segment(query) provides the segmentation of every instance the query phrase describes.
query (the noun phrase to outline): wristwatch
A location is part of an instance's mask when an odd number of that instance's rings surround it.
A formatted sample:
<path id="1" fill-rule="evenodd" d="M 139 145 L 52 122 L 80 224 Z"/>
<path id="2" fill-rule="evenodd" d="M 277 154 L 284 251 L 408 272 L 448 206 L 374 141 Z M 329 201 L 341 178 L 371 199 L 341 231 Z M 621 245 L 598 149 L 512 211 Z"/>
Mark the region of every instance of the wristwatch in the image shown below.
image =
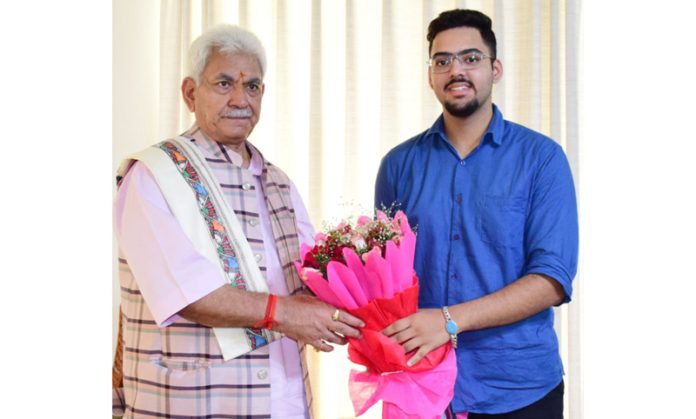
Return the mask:
<path id="1" fill-rule="evenodd" d="M 453 348 L 457 348 L 457 337 L 458 327 L 456 323 L 452 319 L 447 306 L 442 307 L 442 311 L 446 321 L 445 326 L 445 330 L 450 336 Z"/>

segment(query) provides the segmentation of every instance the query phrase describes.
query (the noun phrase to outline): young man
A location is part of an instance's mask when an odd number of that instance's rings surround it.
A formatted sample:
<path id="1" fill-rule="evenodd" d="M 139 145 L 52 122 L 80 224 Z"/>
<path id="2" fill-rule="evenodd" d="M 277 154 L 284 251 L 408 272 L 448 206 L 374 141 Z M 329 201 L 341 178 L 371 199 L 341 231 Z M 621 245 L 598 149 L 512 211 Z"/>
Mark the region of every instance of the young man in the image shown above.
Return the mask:
<path id="1" fill-rule="evenodd" d="M 381 206 L 399 205 L 418 229 L 415 269 L 420 279 L 420 311 L 389 326 L 384 332 L 403 344 L 406 351 L 417 350 L 410 362 L 416 363 L 431 350 L 450 341 L 457 347 L 458 375 L 452 407 L 456 413 L 468 412 L 471 419 L 483 417 L 551 419 L 563 417 L 563 370 L 553 323 L 552 306 L 570 301 L 577 263 L 578 233 L 575 193 L 570 167 L 560 146 L 546 136 L 504 119 L 491 97 L 492 86 L 503 76 L 503 66 L 496 56 L 496 41 L 489 18 L 478 11 L 456 9 L 442 13 L 429 24 L 429 82 L 444 111 L 429 129 L 394 148 L 383 158 L 376 181 L 375 204 Z"/>

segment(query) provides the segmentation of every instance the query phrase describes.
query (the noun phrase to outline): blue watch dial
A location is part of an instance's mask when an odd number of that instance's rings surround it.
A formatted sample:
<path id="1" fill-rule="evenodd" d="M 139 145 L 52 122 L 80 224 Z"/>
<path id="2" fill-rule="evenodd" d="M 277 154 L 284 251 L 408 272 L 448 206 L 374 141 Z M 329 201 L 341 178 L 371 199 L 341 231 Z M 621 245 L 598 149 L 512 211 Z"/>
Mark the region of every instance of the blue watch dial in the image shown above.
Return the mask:
<path id="1" fill-rule="evenodd" d="M 446 330 L 448 334 L 457 334 L 457 327 L 456 323 L 452 320 L 448 320 L 446 323 Z"/>

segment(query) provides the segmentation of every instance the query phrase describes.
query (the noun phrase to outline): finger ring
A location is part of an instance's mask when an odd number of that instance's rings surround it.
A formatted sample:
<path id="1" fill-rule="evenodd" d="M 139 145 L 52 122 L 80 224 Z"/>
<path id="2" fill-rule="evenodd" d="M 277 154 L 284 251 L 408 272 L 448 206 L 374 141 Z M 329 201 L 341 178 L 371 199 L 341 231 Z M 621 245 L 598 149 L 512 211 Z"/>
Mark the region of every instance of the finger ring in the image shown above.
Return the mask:
<path id="1" fill-rule="evenodd" d="M 332 320 L 334 321 L 338 321 L 339 319 L 340 314 L 340 310 L 338 309 L 336 309 L 332 316 Z"/>

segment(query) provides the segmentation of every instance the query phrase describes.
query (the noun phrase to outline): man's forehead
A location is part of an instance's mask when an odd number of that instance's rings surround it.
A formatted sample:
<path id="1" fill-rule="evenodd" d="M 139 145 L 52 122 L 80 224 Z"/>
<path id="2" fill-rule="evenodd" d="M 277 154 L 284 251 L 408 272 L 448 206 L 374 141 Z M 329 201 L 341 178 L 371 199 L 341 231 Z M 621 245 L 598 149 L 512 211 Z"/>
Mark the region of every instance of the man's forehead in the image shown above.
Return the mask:
<path id="1" fill-rule="evenodd" d="M 209 74 L 209 77 L 213 79 L 219 79 L 226 80 L 234 82 L 262 82 L 261 76 L 254 75 L 254 73 L 250 74 L 246 73 L 243 69 L 236 72 L 229 72 L 224 70 L 216 73 Z"/>
<path id="2" fill-rule="evenodd" d="M 470 27 L 457 27 L 442 31 L 436 35 L 433 41 L 431 52 L 432 54 L 439 53 L 457 53 L 461 51 L 468 50 L 476 51 L 484 53 L 490 53 L 478 29 Z"/>
<path id="3" fill-rule="evenodd" d="M 261 71 L 260 66 L 256 57 L 250 54 L 242 53 L 223 54 L 215 50 L 209 60 L 204 71 L 210 75 L 218 75 L 225 74 L 237 79 L 241 76 L 248 78 L 261 79 Z"/>

